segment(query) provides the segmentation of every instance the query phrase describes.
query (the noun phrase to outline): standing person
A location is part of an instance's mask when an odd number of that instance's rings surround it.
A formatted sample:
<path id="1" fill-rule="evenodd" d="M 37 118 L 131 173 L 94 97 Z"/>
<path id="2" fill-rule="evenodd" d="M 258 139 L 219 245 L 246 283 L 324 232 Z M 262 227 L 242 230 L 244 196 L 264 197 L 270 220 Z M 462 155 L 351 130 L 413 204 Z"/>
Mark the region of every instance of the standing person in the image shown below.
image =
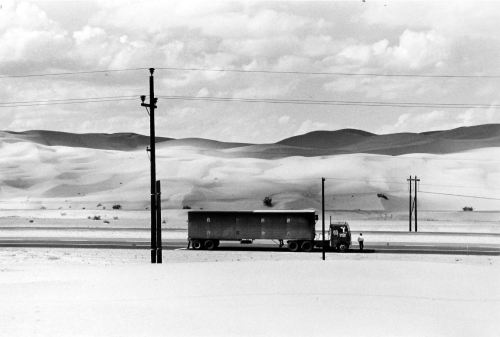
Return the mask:
<path id="1" fill-rule="evenodd" d="M 359 243 L 359 247 L 360 251 L 363 251 L 364 245 L 364 236 L 363 238 L 362 233 L 360 233 L 357 239 L 358 243 Z"/>

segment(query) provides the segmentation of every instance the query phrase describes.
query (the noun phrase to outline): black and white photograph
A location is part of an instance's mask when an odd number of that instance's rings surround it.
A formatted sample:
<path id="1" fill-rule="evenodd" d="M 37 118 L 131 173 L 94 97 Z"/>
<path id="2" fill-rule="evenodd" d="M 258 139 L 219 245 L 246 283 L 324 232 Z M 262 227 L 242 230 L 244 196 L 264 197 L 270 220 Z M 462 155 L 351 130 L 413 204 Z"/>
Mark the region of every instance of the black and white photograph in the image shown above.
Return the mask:
<path id="1" fill-rule="evenodd" d="M 500 1 L 449 0 L 445 1 L 369 0 L 321 1 L 185 0 L 0 0 L 0 337 L 14 337 L 281 337 L 444 337 L 500 337 Z"/>

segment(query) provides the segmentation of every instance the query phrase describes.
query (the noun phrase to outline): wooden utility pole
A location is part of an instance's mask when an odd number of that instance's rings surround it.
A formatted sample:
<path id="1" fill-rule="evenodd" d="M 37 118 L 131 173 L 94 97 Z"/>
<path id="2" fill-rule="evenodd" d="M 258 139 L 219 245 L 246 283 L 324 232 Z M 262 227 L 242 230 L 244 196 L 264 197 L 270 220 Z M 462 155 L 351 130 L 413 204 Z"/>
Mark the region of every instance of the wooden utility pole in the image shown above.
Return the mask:
<path id="1" fill-rule="evenodd" d="M 326 248 L 325 239 L 325 202 L 324 187 L 325 179 L 323 176 L 322 181 L 322 260 L 325 260 L 325 252 Z"/>
<path id="2" fill-rule="evenodd" d="M 410 174 L 410 178 L 406 180 L 409 182 L 409 232 L 413 231 L 412 230 L 412 177 Z"/>
<path id="3" fill-rule="evenodd" d="M 415 217 L 415 232 L 418 232 L 418 216 L 417 209 L 418 211 L 417 194 L 418 191 L 417 184 L 420 180 L 415 175 L 414 183 L 415 189 L 414 187 L 415 193 L 414 201 Z"/>
<path id="4" fill-rule="evenodd" d="M 157 263 L 157 242 L 156 199 L 156 175 L 155 140 L 155 120 L 154 115 L 157 99 L 154 95 L 154 79 L 153 74 L 155 69 L 150 67 L 149 88 L 149 103 L 144 103 L 146 96 L 141 96 L 142 106 L 149 108 L 150 126 L 150 145 L 149 149 L 150 153 L 150 166 L 151 172 L 150 192 L 151 204 L 150 208 L 151 218 L 151 263 Z"/>
<path id="5" fill-rule="evenodd" d="M 406 180 L 409 182 L 409 232 L 413 231 L 412 230 L 412 222 L 413 212 L 415 216 L 415 232 L 419 231 L 418 230 L 418 208 L 417 199 L 418 185 L 417 185 L 420 180 L 416 175 L 414 179 L 411 175 L 410 178 Z M 414 183 L 414 195 L 412 192 L 412 183 Z"/>

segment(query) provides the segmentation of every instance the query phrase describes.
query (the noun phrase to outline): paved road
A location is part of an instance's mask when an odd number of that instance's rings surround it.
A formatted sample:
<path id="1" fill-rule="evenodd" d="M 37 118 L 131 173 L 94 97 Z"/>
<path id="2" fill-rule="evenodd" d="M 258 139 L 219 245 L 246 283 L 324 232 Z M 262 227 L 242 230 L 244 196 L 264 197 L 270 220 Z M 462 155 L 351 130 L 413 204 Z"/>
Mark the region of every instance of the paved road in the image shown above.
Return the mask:
<path id="1" fill-rule="evenodd" d="M 68 232 L 80 231 L 87 232 L 138 232 L 149 233 L 151 228 L 137 227 L 81 227 L 39 226 L 13 226 L 11 227 L 1 227 L 0 231 L 36 231 L 43 230 L 41 231 Z M 467 232 L 431 232 L 427 231 L 413 232 L 409 232 L 405 230 L 396 231 L 370 230 L 352 230 L 351 232 L 353 236 L 360 233 L 378 235 L 392 235 L 407 236 L 405 235 L 420 236 L 430 235 L 437 236 L 468 236 L 491 237 L 499 237 L 500 233 Z M 179 228 L 170 228 L 166 229 L 164 228 L 161 233 L 176 232 L 183 232 L 187 233 L 187 229 Z"/>
<path id="2" fill-rule="evenodd" d="M 378 243 L 366 244 L 363 252 L 367 254 L 374 253 L 424 254 L 487 255 L 500 256 L 500 246 L 496 245 L 478 244 L 447 244 L 405 243 L 391 242 L 393 243 Z M 53 248 L 85 248 L 118 249 L 149 249 L 149 241 L 132 239 L 128 240 L 124 239 L 89 239 L 85 240 L 81 239 L 63 238 L 58 239 L 14 238 L 0 239 L 0 247 L 30 247 Z M 269 242 L 261 242 L 248 245 L 243 245 L 233 242 L 222 242 L 218 250 L 229 251 L 265 251 L 284 252 L 289 251 L 285 248 L 279 248 L 275 243 Z M 186 240 L 165 240 L 163 244 L 165 250 L 184 249 L 188 246 Z M 358 253 L 357 245 L 347 253 Z M 315 251 L 319 253 L 320 249 Z"/>

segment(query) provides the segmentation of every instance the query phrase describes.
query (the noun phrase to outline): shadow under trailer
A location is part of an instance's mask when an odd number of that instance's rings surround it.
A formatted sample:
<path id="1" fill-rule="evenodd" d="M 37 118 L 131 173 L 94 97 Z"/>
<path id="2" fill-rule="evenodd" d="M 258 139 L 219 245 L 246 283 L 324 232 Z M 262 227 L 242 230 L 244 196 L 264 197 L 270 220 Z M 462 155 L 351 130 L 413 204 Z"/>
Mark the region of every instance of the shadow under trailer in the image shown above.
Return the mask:
<path id="1" fill-rule="evenodd" d="M 301 251 L 309 252 L 316 248 L 323 248 L 322 231 L 316 232 L 315 227 L 318 217 L 314 210 L 256 210 L 252 211 L 188 211 L 188 233 L 189 247 L 198 250 L 203 249 L 212 250 L 217 248 L 221 241 L 238 241 L 243 244 L 249 244 L 256 240 L 269 240 L 278 241 L 280 249 L 286 243 L 289 250 L 294 252 Z M 348 223 L 331 223 L 325 231 L 325 245 L 327 249 L 332 250 L 347 251 L 351 245 L 351 235 Z"/>

